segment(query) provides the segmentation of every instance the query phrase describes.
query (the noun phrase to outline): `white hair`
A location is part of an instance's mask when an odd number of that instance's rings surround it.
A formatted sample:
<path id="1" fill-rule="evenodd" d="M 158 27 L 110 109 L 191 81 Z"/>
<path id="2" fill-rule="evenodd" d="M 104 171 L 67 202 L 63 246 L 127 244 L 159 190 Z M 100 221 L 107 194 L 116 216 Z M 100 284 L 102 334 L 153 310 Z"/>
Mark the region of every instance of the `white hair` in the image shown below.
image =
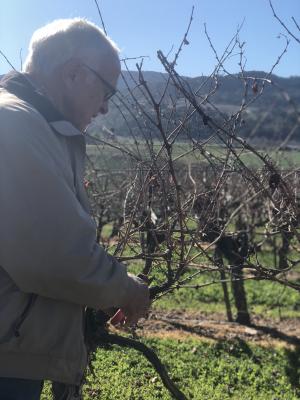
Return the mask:
<path id="1" fill-rule="evenodd" d="M 42 27 L 34 32 L 30 42 L 28 55 L 25 61 L 23 71 L 28 72 L 50 73 L 56 67 L 63 64 L 74 57 L 84 60 L 89 57 L 102 56 L 113 53 L 118 57 L 119 50 L 115 43 L 97 26 L 91 22 L 83 18 L 75 18 L 71 19 L 62 19 L 56 20 Z"/>

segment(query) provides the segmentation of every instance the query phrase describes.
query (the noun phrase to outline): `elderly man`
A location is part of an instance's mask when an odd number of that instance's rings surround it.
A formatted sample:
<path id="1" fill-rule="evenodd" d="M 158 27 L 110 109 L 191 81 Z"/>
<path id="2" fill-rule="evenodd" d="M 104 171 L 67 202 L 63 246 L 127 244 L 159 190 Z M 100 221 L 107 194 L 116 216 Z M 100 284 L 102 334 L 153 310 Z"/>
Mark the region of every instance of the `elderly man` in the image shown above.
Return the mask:
<path id="1" fill-rule="evenodd" d="M 89 205 L 83 185 L 85 146 L 84 131 L 94 115 L 108 112 L 108 100 L 114 94 L 120 71 L 120 65 L 117 47 L 95 25 L 85 20 L 77 18 L 56 21 L 36 31 L 32 38 L 23 73 L 12 72 L 5 76 L 0 83 L 0 329 L 0 399 L 39 399 L 44 379 L 60 382 L 73 386 L 80 385 L 87 362 L 84 327 L 86 306 L 95 309 L 121 308 L 128 324 L 134 323 L 145 314 L 149 306 L 149 292 L 147 286 L 138 278 L 128 274 L 125 267 L 110 256 L 95 241 L 95 226 L 89 212 Z"/>

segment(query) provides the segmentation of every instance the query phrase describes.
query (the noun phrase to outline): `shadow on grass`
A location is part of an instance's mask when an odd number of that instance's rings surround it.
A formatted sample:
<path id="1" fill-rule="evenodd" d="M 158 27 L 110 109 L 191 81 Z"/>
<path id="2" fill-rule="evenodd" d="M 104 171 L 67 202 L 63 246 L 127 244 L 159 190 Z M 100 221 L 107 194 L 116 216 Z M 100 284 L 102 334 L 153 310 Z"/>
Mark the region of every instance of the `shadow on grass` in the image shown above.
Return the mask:
<path id="1" fill-rule="evenodd" d="M 297 336 L 289 335 L 286 334 L 282 332 L 275 328 L 266 326 L 254 325 L 250 325 L 254 328 L 258 331 L 259 331 L 275 339 L 279 339 L 288 343 L 296 346 L 300 346 L 300 340 Z"/>
<path id="2" fill-rule="evenodd" d="M 173 321 L 168 320 L 167 323 L 173 327 L 180 330 L 197 335 L 213 339 L 217 339 L 216 338 L 214 334 L 214 330 L 212 329 L 206 328 L 202 328 L 198 326 L 190 326 L 179 322 Z"/>
<path id="3" fill-rule="evenodd" d="M 292 386 L 299 391 L 299 395 L 300 393 L 300 346 L 297 346 L 294 350 L 288 349 L 285 350 L 285 354 L 289 362 L 289 363 L 286 367 L 286 374 Z"/>
<path id="4" fill-rule="evenodd" d="M 242 338 L 233 338 L 235 339 L 225 340 L 220 340 L 216 345 L 216 349 L 221 351 L 223 352 L 225 351 L 231 355 L 237 358 L 240 358 L 245 355 L 252 358 L 253 361 L 259 364 L 260 364 L 260 360 L 256 357 L 254 355 L 252 350 L 249 346 L 246 341 L 241 339 Z"/>
<path id="5" fill-rule="evenodd" d="M 254 325 L 250 326 L 259 332 L 260 332 L 272 338 L 281 340 L 287 343 L 300 347 L 300 339 L 296 336 L 286 334 L 282 332 L 275 328 L 266 326 Z M 168 324 L 172 326 L 177 329 L 194 334 L 212 339 L 219 340 L 221 339 L 216 336 L 214 329 L 207 328 L 203 328 L 198 326 L 192 326 L 186 325 L 182 323 L 173 321 L 168 321 Z M 225 340 L 223 338 L 220 340 Z M 238 337 L 238 334 L 235 336 Z"/>

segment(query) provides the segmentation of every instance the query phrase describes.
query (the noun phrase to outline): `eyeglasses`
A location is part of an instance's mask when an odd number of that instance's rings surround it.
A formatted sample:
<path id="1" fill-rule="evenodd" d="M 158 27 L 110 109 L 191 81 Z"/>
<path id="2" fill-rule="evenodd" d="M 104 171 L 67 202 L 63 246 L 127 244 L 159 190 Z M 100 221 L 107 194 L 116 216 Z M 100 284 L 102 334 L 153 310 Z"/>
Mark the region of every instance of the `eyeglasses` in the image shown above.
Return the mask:
<path id="1" fill-rule="evenodd" d="M 117 92 L 117 90 L 108 82 L 96 71 L 87 65 L 85 64 L 82 65 L 85 66 L 85 67 L 95 74 L 96 77 L 108 88 L 108 92 L 105 94 L 104 99 L 105 101 L 109 101 Z"/>

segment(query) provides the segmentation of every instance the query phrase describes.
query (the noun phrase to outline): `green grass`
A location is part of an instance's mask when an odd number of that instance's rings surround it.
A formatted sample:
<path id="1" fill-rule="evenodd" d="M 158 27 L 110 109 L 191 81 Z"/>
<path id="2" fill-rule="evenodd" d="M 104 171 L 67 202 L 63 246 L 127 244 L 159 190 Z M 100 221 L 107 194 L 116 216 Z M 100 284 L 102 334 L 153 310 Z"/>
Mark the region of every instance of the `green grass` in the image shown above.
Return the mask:
<path id="1" fill-rule="evenodd" d="M 300 354 L 299 350 L 285 349 L 272 349 L 249 345 L 242 341 L 221 342 L 212 344 L 195 339 L 191 340 L 147 339 L 146 343 L 154 348 L 167 368 L 172 378 L 189 399 L 214 400 L 225 400 L 229 399 L 244 400 L 295 400 L 300 398 Z M 125 350 L 115 346 L 112 350 L 99 349 L 94 365 L 95 369 L 95 377 L 88 375 L 88 382 L 84 389 L 84 400 L 98 399 L 105 400 L 152 400 L 156 399 L 171 400 L 171 397 L 163 385 L 152 367 L 141 355 L 133 350 Z M 41 400 L 50 400 L 49 385 L 47 385 Z"/>
<path id="2" fill-rule="evenodd" d="M 249 310 L 250 313 L 265 317 L 278 318 L 292 318 L 296 317 L 300 318 L 300 293 L 291 288 L 283 286 L 275 282 L 267 281 L 245 280 L 245 285 Z M 222 286 L 219 282 L 214 284 L 197 289 L 189 288 L 176 289 L 160 298 L 153 304 L 153 308 L 161 310 L 182 310 L 197 311 L 209 314 L 217 312 L 223 314 L 225 319 L 226 313 Z M 217 281 L 221 278 L 218 272 L 206 272 L 199 275 L 189 283 L 193 285 L 200 285 L 213 281 Z M 133 273 L 137 274 L 142 271 L 142 266 L 141 262 L 135 260 L 129 263 L 129 270 Z M 235 312 L 234 303 L 234 299 L 231 290 L 231 284 L 227 284 L 233 313 Z M 163 277 L 162 272 L 158 270 L 153 273 L 159 281 Z M 189 270 L 184 276 L 189 276 L 193 271 Z"/>
<path id="3" fill-rule="evenodd" d="M 279 284 L 267 281 L 246 281 L 245 285 L 250 314 L 254 314 L 276 318 L 281 317 L 300 317 L 300 294 L 293 289 L 281 286 Z M 220 283 L 198 289 L 179 289 L 161 298 L 155 303 L 155 307 L 162 310 L 183 309 L 194 311 L 201 311 L 209 314 L 214 312 L 223 313 L 225 318 L 225 308 L 223 298 L 223 291 Z M 195 281 L 199 284 L 211 281 L 211 276 L 202 276 Z M 234 311 L 234 302 L 230 285 L 228 287 L 233 313 Z"/>
<path id="4" fill-rule="evenodd" d="M 92 157 L 98 168 L 105 168 L 118 169 L 130 166 L 130 158 L 119 150 L 108 146 L 103 146 L 87 145 L 87 154 Z M 257 150 L 263 156 L 267 155 L 279 168 L 290 168 L 299 165 L 300 161 L 300 152 L 296 150 L 288 151 L 285 150 L 276 152 L 272 149 L 268 150 Z M 207 159 L 202 155 L 198 149 L 192 151 L 192 146 L 186 142 L 177 142 L 172 148 L 172 157 L 174 161 L 178 158 L 184 163 L 207 163 Z M 236 148 L 236 152 L 248 167 L 259 168 L 263 167 L 263 163 L 256 155 L 249 151 Z M 227 149 L 219 145 L 206 145 L 205 150 L 212 155 L 224 161 L 227 154 Z M 132 141 L 128 140 L 115 144 L 121 148 L 125 147 L 134 154 L 137 154 L 136 148 Z M 150 158 L 150 153 L 148 147 L 141 141 L 139 147 L 140 153 L 145 160 Z M 155 142 L 153 147 L 155 154 L 161 149 L 161 143 Z M 232 160 L 236 159 L 231 154 Z M 188 153 L 182 157 L 179 156 Z"/>
<path id="5" fill-rule="evenodd" d="M 293 289 L 279 284 L 275 282 L 267 281 L 246 280 L 245 283 L 249 312 L 260 316 L 274 318 L 300 318 L 300 293 Z M 153 309 L 166 310 L 180 310 L 197 311 L 205 313 L 208 315 L 212 313 L 220 313 L 224 315 L 224 319 L 226 319 L 226 309 L 224 303 L 224 296 L 222 287 L 220 283 L 216 283 L 211 285 L 197 289 L 184 288 L 180 289 L 176 289 L 162 297 L 153 304 Z M 220 281 L 220 276 L 219 272 L 206 272 L 199 275 L 188 283 L 192 285 L 202 285 L 214 281 Z M 274 255 L 267 248 L 258 254 L 258 259 L 261 264 L 269 267 L 274 265 Z M 132 260 L 127 262 L 129 271 L 135 274 L 142 272 L 144 263 L 140 260 Z M 153 284 L 165 281 L 164 272 L 159 268 L 154 266 L 150 276 L 155 278 Z M 233 315 L 235 313 L 234 300 L 231 288 L 230 281 L 227 283 Z M 108 236 L 111 230 L 111 225 L 109 224 L 104 227 L 103 236 Z M 298 252 L 290 250 L 289 259 L 295 259 L 299 258 Z M 181 277 L 184 278 L 196 272 L 194 269 L 190 269 Z M 127 247 L 122 255 L 129 256 L 134 253 Z M 206 262 L 205 256 L 200 256 L 197 262 L 202 264 Z M 109 251 L 113 253 L 115 246 L 112 246 Z M 300 268 L 298 267 L 294 270 L 300 273 Z M 255 263 L 255 256 L 251 261 Z M 231 278 L 227 273 L 227 279 Z"/>

